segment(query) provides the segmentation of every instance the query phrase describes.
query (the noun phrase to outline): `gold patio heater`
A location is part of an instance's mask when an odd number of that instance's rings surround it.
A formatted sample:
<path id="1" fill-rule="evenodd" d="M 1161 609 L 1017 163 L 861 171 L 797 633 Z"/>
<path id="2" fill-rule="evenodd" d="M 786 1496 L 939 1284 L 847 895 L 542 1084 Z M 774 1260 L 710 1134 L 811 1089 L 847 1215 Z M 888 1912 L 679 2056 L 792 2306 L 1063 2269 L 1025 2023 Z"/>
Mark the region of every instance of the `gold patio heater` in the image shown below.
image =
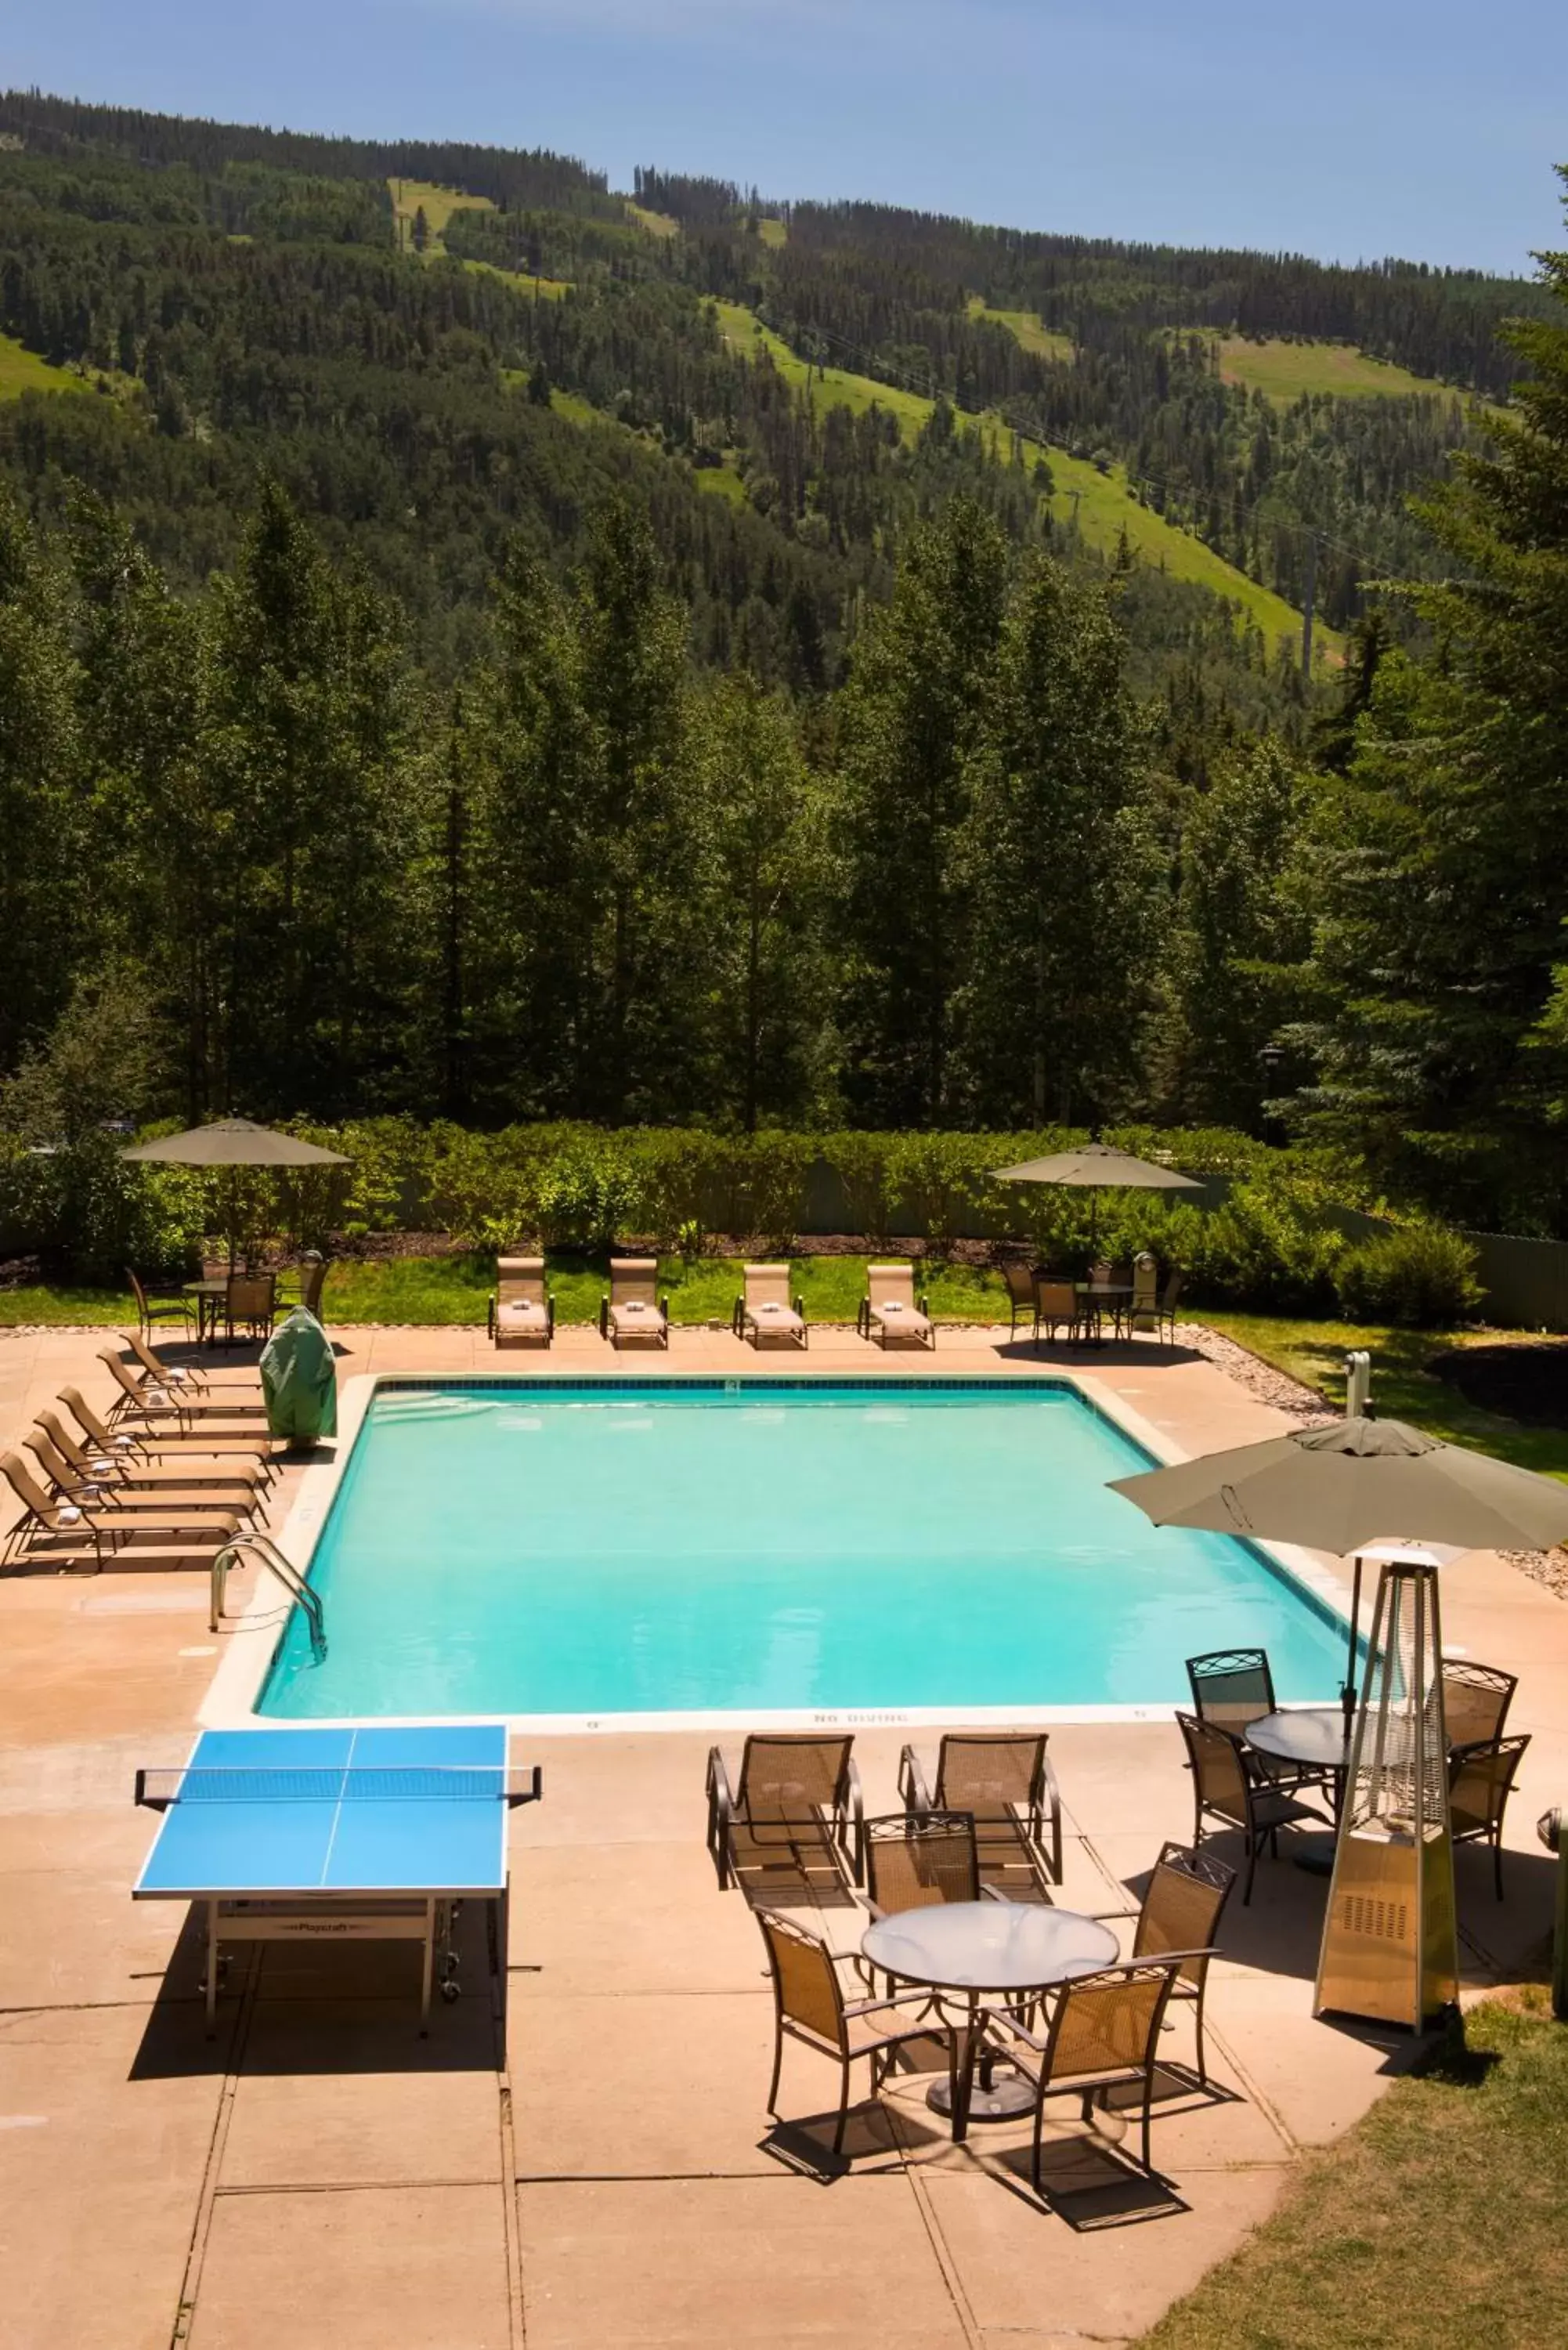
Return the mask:
<path id="1" fill-rule="evenodd" d="M 1448 1796 L 1449 1752 L 1444 1717 L 1438 1560 L 1411 1547 L 1381 1565 L 1360 1700 L 1349 1742 L 1345 1792 L 1315 1988 L 1314 2012 L 1339 2012 L 1418 2030 L 1458 1998 L 1456 1904 Z"/>

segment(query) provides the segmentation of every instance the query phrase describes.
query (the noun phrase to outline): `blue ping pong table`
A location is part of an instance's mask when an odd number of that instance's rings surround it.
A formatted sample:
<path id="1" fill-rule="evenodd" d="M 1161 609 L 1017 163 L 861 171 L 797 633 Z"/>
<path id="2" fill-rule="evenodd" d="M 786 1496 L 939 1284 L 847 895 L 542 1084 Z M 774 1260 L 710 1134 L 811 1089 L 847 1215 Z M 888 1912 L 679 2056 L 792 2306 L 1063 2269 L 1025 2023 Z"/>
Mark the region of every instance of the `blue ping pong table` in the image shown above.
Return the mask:
<path id="1" fill-rule="evenodd" d="M 451 1926 L 455 1904 L 471 1898 L 488 1904 L 490 1960 L 505 1997 L 506 1818 L 512 1805 L 540 1797 L 538 1767 L 510 1784 L 505 1725 L 483 1723 L 340 1730 L 258 1728 L 202 1732 L 183 1769 L 138 1771 L 134 1800 L 162 1814 L 152 1847 L 132 1892 L 135 1899 L 179 1899 L 205 1906 L 207 1932 L 205 1987 L 208 2035 L 215 2029 L 221 1942 L 405 1939 L 422 1943 L 421 2033 L 427 2029 L 438 1956 L 443 1997 L 455 1998 L 459 1989 Z"/>

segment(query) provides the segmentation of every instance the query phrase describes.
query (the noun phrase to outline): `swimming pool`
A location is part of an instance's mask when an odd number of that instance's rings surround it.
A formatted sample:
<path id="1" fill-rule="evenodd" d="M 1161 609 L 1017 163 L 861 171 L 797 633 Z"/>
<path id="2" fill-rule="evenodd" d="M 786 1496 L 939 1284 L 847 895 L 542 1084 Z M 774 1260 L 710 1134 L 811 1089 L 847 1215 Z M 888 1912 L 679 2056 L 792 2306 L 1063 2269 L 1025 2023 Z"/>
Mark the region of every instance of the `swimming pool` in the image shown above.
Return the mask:
<path id="1" fill-rule="evenodd" d="M 329 1644 L 317 1663 L 297 1609 L 279 1646 L 258 1708 L 265 1716 L 305 1719 L 470 1714 L 563 1717 L 966 1713 L 1186 1702 L 1185 1657 L 1220 1645 L 1265 1645 L 1282 1699 L 1331 1699 L 1339 1687 L 1344 1634 L 1327 1609 L 1251 1547 L 1223 1536 L 1154 1527 L 1106 1482 L 1147 1464 L 1147 1455 L 1065 1383 L 1041 1381 L 639 1380 L 390 1383 L 373 1397 L 312 1562 Z"/>

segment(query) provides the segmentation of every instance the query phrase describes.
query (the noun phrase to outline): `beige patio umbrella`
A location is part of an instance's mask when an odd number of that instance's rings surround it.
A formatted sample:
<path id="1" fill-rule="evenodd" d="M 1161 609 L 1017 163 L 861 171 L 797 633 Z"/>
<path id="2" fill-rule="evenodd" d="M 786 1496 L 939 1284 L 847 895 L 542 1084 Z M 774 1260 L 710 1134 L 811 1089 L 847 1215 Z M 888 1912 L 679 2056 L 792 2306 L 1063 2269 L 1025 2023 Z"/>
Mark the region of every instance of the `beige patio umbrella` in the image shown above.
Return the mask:
<path id="1" fill-rule="evenodd" d="M 1196 1180 L 1106 1144 L 1092 1142 L 1078 1148 L 991 1172 L 992 1180 L 1001 1182 L 1048 1184 L 1091 1189 L 1091 1242 L 1097 1232 L 1097 1194 L 1102 1188 L 1175 1191 L 1203 1188 Z"/>
<path id="2" fill-rule="evenodd" d="M 230 1117 L 177 1134 L 126 1148 L 119 1155 L 130 1161 L 178 1164 L 201 1169 L 270 1168 L 278 1169 L 350 1164 L 343 1155 L 244 1118 Z M 223 1205 L 231 1267 L 234 1259 L 234 1204 L 231 1187 L 223 1186 Z"/>

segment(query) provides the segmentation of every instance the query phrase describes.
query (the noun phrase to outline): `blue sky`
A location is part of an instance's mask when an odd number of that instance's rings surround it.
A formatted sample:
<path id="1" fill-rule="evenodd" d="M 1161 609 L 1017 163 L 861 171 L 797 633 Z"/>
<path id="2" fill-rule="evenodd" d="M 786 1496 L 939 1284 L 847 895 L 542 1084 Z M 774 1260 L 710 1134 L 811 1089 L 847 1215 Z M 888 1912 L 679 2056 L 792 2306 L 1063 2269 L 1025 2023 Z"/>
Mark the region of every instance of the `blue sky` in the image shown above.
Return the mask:
<path id="1" fill-rule="evenodd" d="M 1520 271 L 1532 248 L 1566 241 L 1552 163 L 1568 161 L 1568 6 L 1563 0 L 1356 0 L 1273 9 L 1240 0 L 54 0 L 10 16 L 0 59 L 5 79 L 94 99 L 365 135 L 456 136 L 576 153 L 626 186 L 638 161 L 732 177 L 776 194 L 867 197 L 1018 225 L 1162 241 L 1284 247 L 1348 261 L 1387 255 Z"/>

